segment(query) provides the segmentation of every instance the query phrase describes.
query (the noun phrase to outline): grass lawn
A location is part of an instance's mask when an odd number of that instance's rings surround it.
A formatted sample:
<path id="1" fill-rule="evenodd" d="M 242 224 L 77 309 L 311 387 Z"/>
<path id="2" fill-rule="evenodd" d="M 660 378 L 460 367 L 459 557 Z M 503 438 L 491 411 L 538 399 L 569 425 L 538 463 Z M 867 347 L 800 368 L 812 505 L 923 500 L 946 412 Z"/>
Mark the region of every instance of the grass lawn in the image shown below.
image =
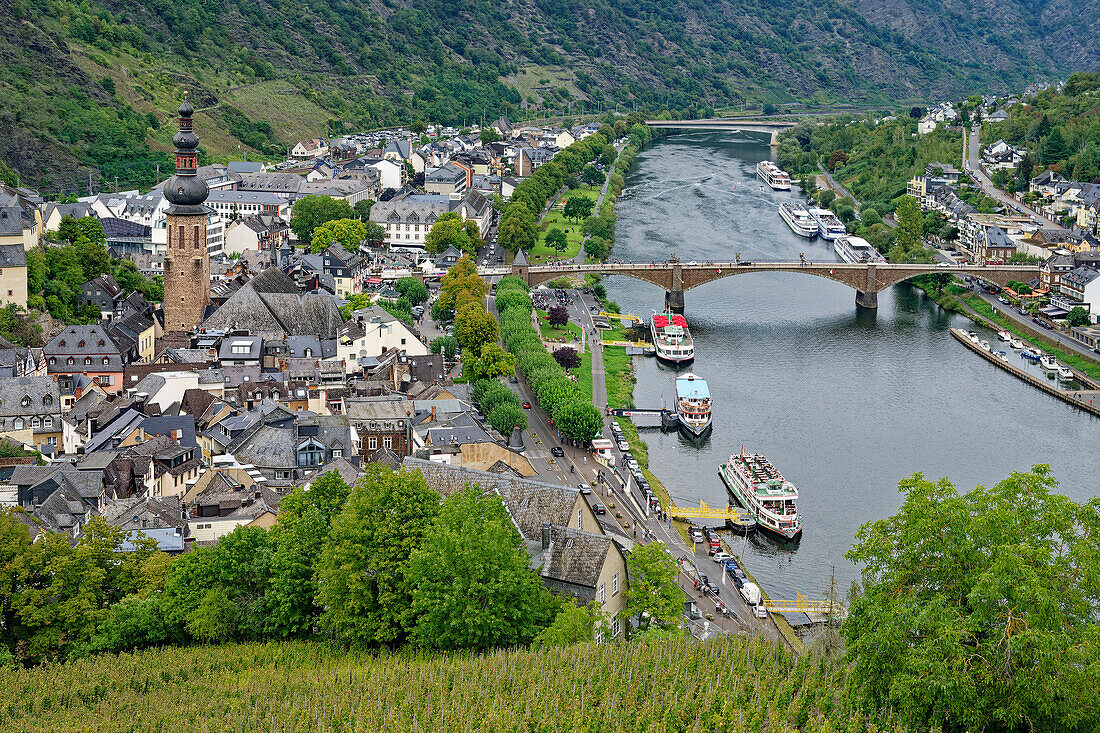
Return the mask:
<path id="1" fill-rule="evenodd" d="M 575 341 L 579 342 L 581 337 L 581 328 L 572 322 L 567 322 L 563 327 L 556 327 L 549 324 L 545 319 L 547 315 L 547 311 L 541 310 L 536 310 L 539 319 L 540 329 L 540 334 L 542 338 L 547 340 L 570 341 Z"/>
<path id="2" fill-rule="evenodd" d="M 578 384 L 591 401 L 592 397 L 592 355 L 591 351 L 587 351 L 579 355 L 581 362 L 577 368 L 568 370 L 570 374 L 575 375 L 578 379 Z"/>
<path id="3" fill-rule="evenodd" d="M 599 197 L 600 187 L 583 186 L 566 192 L 544 217 L 540 224 L 541 231 L 539 241 L 527 255 L 530 263 L 541 263 L 572 259 L 579 253 L 583 236 L 581 230 L 582 222 L 576 222 L 565 219 L 562 212 L 566 200 L 578 196 L 588 196 L 595 201 Z M 545 244 L 545 237 L 551 228 L 557 228 L 566 232 L 567 248 L 561 252 Z"/>
<path id="4" fill-rule="evenodd" d="M 603 351 L 606 389 L 609 406 L 613 408 L 624 408 L 629 407 L 633 404 L 632 393 L 634 382 L 631 357 L 627 355 L 624 347 L 605 347 Z"/>

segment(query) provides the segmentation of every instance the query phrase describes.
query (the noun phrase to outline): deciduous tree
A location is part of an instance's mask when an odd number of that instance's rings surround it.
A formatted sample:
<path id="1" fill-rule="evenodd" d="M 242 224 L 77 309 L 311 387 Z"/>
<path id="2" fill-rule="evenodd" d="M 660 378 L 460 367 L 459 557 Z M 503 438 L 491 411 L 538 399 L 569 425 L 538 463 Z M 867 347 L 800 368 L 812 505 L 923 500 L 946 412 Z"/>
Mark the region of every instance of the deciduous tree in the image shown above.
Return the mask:
<path id="1" fill-rule="evenodd" d="M 398 291 L 401 295 L 413 305 L 418 305 L 427 301 L 429 297 L 428 288 L 423 282 L 413 277 L 405 277 L 397 280 L 394 285 L 394 289 Z"/>
<path id="2" fill-rule="evenodd" d="M 547 245 L 560 252 L 565 250 L 568 246 L 568 241 L 565 232 L 558 228 L 552 228 L 546 233 L 545 242 Z"/>
<path id="3" fill-rule="evenodd" d="M 346 201 L 334 199 L 328 196 L 312 195 L 307 195 L 295 203 L 290 225 L 298 240 L 302 242 L 312 242 L 314 230 L 325 222 L 342 219 L 350 219 L 355 217 L 354 211 Z"/>
<path id="4" fill-rule="evenodd" d="M 328 221 L 315 228 L 311 242 L 311 249 L 313 253 L 320 253 L 336 243 L 348 250 L 353 251 L 359 248 L 367 236 L 367 229 L 364 223 L 356 219 L 348 218 Z"/>
<path id="5" fill-rule="evenodd" d="M 534 214 L 521 202 L 514 202 L 509 204 L 501 220 L 498 236 L 498 242 L 508 251 L 514 253 L 523 250 L 530 250 L 538 242 L 539 230 Z"/>
<path id="6" fill-rule="evenodd" d="M 677 570 L 676 562 L 661 543 L 636 544 L 627 559 L 628 570 L 630 581 L 626 591 L 627 614 L 637 619 L 639 632 L 654 627 L 665 628 L 677 625 L 682 612 L 685 595 L 676 582 Z"/>
<path id="7" fill-rule="evenodd" d="M 538 576 L 529 566 L 529 558 L 523 543 L 499 497 L 494 494 L 486 495 L 475 485 L 469 485 L 444 501 L 437 517 L 419 545 L 410 555 L 408 577 L 413 586 L 411 610 L 416 622 L 410 638 L 417 646 L 442 649 L 483 649 L 529 643 L 547 621 L 549 606 L 547 592 Z"/>
<path id="8" fill-rule="evenodd" d="M 564 346 L 557 349 L 553 352 L 553 357 L 563 369 L 573 369 L 580 366 L 581 360 L 575 348 Z"/>

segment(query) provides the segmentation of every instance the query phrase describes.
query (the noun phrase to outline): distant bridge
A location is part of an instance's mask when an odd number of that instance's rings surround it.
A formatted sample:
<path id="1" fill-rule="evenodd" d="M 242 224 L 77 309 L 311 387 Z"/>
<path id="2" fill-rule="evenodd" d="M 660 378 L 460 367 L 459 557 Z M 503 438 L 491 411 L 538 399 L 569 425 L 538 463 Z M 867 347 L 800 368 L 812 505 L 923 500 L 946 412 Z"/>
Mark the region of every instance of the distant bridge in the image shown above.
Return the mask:
<path id="1" fill-rule="evenodd" d="M 683 313 L 685 304 L 685 291 L 718 279 L 756 272 L 788 272 L 812 275 L 840 282 L 856 290 L 856 305 L 866 308 L 877 308 L 877 293 L 897 283 L 922 275 L 941 274 L 972 275 L 1004 287 L 1010 279 L 1025 282 L 1039 275 L 1039 267 L 1022 265 L 970 265 L 943 267 L 931 264 L 813 262 L 765 261 L 743 262 L 683 262 L 679 261 L 583 264 L 529 265 L 523 260 L 509 268 L 486 268 L 480 272 L 484 276 L 517 275 L 532 287 L 563 276 L 580 277 L 586 274 L 620 275 L 646 281 L 665 289 L 665 306 L 676 312 Z"/>
<path id="2" fill-rule="evenodd" d="M 664 129 L 745 132 L 763 133 L 769 136 L 770 145 L 775 148 L 778 144 L 777 139 L 778 133 L 785 129 L 795 126 L 797 122 L 782 120 L 758 120 L 739 118 L 713 118 L 709 119 L 683 120 L 648 120 L 644 123 L 649 127 Z"/>

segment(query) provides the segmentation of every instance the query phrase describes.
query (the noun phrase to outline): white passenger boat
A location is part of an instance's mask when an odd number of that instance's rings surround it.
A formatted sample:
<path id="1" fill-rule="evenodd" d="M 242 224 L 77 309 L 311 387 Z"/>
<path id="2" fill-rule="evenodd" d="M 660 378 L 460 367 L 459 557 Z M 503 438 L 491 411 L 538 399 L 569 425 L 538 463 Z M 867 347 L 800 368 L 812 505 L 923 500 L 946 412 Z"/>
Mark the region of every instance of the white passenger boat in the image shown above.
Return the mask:
<path id="1" fill-rule="evenodd" d="M 1050 355 L 1045 354 L 1039 357 L 1039 363 L 1042 368 L 1048 371 L 1055 372 L 1059 369 L 1059 365 L 1054 357 Z"/>
<path id="2" fill-rule="evenodd" d="M 677 365 L 690 363 L 694 358 L 693 341 L 685 317 L 668 311 L 663 314 L 654 313 L 651 322 L 651 334 L 656 356 L 661 360 Z"/>
<path id="3" fill-rule="evenodd" d="M 1069 369 L 1065 367 L 1059 367 L 1057 371 L 1057 375 L 1060 380 L 1064 382 L 1072 381 L 1075 377 L 1074 373 Z"/>
<path id="4" fill-rule="evenodd" d="M 773 189 L 778 190 L 791 190 L 791 180 L 789 174 L 781 169 L 774 163 L 770 161 L 762 161 L 757 164 L 756 173 L 758 177 Z"/>
<path id="5" fill-rule="evenodd" d="M 818 207 L 811 207 L 808 211 L 817 224 L 818 228 L 818 232 L 822 238 L 829 241 L 833 241 L 847 234 L 846 227 L 836 215 L 830 210 Z"/>
<path id="6" fill-rule="evenodd" d="M 779 205 L 779 214 L 792 230 L 801 237 L 812 238 L 818 234 L 817 222 L 812 218 L 808 210 L 802 204 L 795 202 L 784 202 Z"/>
<path id="7" fill-rule="evenodd" d="M 885 262 L 885 258 L 866 240 L 860 237 L 847 235 L 836 238 L 833 243 L 834 252 L 844 261 L 853 264 L 872 262 Z"/>
<path id="8" fill-rule="evenodd" d="M 798 489 L 787 480 L 760 454 L 742 454 L 731 455 L 728 462 L 720 467 L 719 474 L 726 485 L 729 494 L 756 518 L 758 526 L 785 539 L 795 539 L 802 534 L 801 518 L 797 510 Z"/>
<path id="9" fill-rule="evenodd" d="M 699 376 L 689 372 L 678 377 L 676 381 L 677 400 L 676 405 L 676 410 L 680 425 L 695 436 L 702 436 L 711 426 L 711 398 L 707 382 Z"/>
<path id="10" fill-rule="evenodd" d="M 998 339 L 1004 342 L 1009 342 L 1013 336 L 1005 330 L 1002 330 L 997 332 Z"/>

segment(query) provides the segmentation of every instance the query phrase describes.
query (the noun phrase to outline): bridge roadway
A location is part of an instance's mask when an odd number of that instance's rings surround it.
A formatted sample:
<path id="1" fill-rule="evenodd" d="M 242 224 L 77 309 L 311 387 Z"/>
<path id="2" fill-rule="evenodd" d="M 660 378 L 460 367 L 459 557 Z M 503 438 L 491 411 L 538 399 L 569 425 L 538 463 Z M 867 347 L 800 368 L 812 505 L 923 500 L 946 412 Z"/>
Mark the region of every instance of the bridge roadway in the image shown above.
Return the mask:
<path id="1" fill-rule="evenodd" d="M 812 275 L 840 282 L 856 290 L 856 305 L 865 308 L 877 308 L 878 292 L 900 282 L 923 275 L 935 274 L 972 275 L 1003 287 L 1011 280 L 1027 282 L 1039 275 L 1039 266 L 1030 265 L 963 265 L 946 267 L 935 264 L 915 263 L 856 263 L 799 261 L 707 262 L 682 262 L 674 260 L 663 262 L 623 262 L 588 264 L 529 265 L 522 260 L 508 268 L 485 268 L 479 272 L 486 277 L 497 277 L 510 274 L 518 276 L 533 287 L 562 276 L 581 277 L 586 274 L 621 275 L 646 281 L 665 289 L 665 307 L 679 313 L 684 311 L 686 291 L 718 279 L 756 272 L 788 272 Z"/>
<path id="2" fill-rule="evenodd" d="M 712 118 L 708 119 L 682 120 L 648 120 L 644 123 L 652 128 L 683 130 L 721 131 L 762 133 L 768 135 L 771 147 L 776 147 L 778 143 L 778 133 L 797 124 L 795 121 L 775 120 L 759 120 L 740 118 Z"/>

